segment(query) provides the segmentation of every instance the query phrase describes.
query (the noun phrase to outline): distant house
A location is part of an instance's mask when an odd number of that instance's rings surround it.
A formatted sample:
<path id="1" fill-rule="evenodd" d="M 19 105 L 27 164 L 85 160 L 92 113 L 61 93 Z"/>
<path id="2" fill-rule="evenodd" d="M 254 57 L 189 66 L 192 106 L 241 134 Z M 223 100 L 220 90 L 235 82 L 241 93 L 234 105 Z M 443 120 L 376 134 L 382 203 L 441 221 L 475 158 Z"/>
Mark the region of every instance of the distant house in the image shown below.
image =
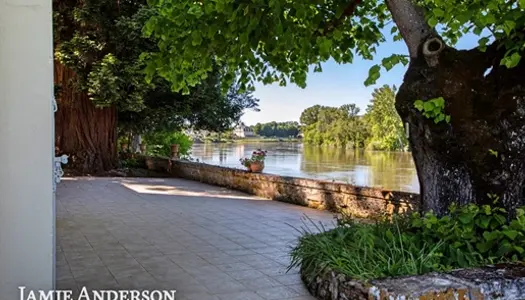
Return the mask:
<path id="1" fill-rule="evenodd" d="M 255 137 L 256 136 L 253 130 L 253 129 L 241 122 L 241 123 L 234 128 L 233 135 L 236 137 L 240 138 L 244 138 Z"/>

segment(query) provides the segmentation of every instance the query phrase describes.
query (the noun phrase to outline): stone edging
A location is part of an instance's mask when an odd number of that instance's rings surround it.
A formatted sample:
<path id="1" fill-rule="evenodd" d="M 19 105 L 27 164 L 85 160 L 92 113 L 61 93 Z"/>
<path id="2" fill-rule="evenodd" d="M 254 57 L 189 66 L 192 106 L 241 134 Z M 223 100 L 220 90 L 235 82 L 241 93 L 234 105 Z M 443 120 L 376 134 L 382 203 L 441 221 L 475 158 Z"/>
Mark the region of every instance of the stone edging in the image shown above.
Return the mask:
<path id="1" fill-rule="evenodd" d="M 301 276 L 311 294 L 321 300 L 413 300 L 417 299 L 426 300 L 487 300 L 491 299 L 512 300 L 525 300 L 525 264 L 503 264 L 481 268 L 463 269 L 457 270 L 447 273 L 431 273 L 422 275 L 402 277 L 365 282 L 351 279 L 344 275 L 330 271 L 315 277 L 311 282 L 306 278 L 301 270 Z"/>

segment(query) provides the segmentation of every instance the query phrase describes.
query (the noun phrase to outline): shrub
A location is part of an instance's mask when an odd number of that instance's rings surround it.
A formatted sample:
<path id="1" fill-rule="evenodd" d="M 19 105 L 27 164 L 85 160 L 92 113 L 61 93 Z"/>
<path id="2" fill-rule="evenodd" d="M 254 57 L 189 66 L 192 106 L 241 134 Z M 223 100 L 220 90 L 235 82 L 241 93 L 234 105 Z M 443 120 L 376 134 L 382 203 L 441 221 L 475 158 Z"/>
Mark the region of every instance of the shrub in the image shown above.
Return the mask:
<path id="1" fill-rule="evenodd" d="M 507 221 L 507 211 L 497 207 L 468 205 L 460 208 L 452 205 L 449 216 L 439 217 L 430 212 L 423 215 L 416 213 L 405 216 L 396 216 L 390 219 L 377 220 L 373 223 L 362 223 L 346 217 L 339 218 L 335 229 L 329 230 L 319 227 L 315 227 L 321 233 L 316 233 L 307 227 L 303 228 L 301 237 L 298 244 L 291 252 L 292 261 L 290 268 L 301 266 L 304 275 L 310 280 L 317 275 L 332 270 L 356 279 L 365 280 L 397 276 L 422 274 L 434 271 L 448 271 L 456 268 L 473 267 L 489 264 L 516 261 L 525 259 L 525 214 L 523 209 L 518 209 L 515 217 Z"/>
<path id="2" fill-rule="evenodd" d="M 181 132 L 154 132 L 145 135 L 144 138 L 146 142 L 147 146 L 147 154 L 157 156 L 162 156 L 167 157 L 171 156 L 171 145 L 176 143 L 179 147 L 179 154 L 181 158 L 188 157 L 191 153 L 191 149 L 193 142 L 191 138 L 187 135 Z"/>

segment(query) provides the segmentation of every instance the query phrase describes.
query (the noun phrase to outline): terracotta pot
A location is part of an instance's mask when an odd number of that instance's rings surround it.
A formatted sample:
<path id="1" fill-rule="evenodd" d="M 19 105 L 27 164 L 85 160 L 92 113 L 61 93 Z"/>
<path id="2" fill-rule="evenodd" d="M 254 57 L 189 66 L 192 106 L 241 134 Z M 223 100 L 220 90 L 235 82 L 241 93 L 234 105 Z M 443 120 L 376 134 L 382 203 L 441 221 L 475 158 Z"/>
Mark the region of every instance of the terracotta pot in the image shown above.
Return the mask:
<path id="1" fill-rule="evenodd" d="M 121 149 L 122 151 L 126 151 L 128 148 L 128 144 L 126 143 L 121 143 Z"/>
<path id="2" fill-rule="evenodd" d="M 258 173 L 262 172 L 262 171 L 264 168 L 264 162 L 254 162 L 252 163 L 251 163 L 249 168 L 251 172 Z"/>

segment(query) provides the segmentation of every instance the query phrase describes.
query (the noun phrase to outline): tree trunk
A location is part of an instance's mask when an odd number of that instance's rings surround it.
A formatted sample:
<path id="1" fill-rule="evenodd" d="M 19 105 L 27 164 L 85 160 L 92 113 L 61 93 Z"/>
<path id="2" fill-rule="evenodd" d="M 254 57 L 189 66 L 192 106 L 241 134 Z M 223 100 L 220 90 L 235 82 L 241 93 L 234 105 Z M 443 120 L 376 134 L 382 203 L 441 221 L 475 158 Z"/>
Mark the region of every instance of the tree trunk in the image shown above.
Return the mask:
<path id="1" fill-rule="evenodd" d="M 477 50 L 460 51 L 444 46 L 439 51 L 439 43 L 434 45 L 421 43 L 418 56 L 412 59 L 396 98 L 396 108 L 404 122 L 409 123 L 409 139 L 419 179 L 423 210 L 432 210 L 441 215 L 445 214 L 450 203 L 465 204 L 470 203 L 491 204 L 498 198 L 498 205 L 505 207 L 512 216 L 517 206 L 525 205 L 523 191 L 525 176 L 525 76 L 525 62 L 512 69 L 498 66 L 505 50 L 496 50 L 496 45 L 491 46 L 485 53 Z M 428 100 L 442 96 L 445 100 L 444 113 L 451 116 L 450 123 L 442 121 L 436 124 L 433 120 L 426 117 L 413 106 L 416 100 Z M 428 36 L 427 41 L 440 42 Z"/>
<path id="2" fill-rule="evenodd" d="M 116 166 L 117 161 L 116 132 L 117 120 L 116 107 L 96 108 L 85 92 L 80 92 L 71 85 L 75 75 L 73 71 L 55 61 L 55 85 L 60 89 L 57 96 L 58 110 L 55 115 L 55 141 L 57 153 L 71 156 L 67 167 L 83 173 L 96 173 L 112 169 Z"/>

